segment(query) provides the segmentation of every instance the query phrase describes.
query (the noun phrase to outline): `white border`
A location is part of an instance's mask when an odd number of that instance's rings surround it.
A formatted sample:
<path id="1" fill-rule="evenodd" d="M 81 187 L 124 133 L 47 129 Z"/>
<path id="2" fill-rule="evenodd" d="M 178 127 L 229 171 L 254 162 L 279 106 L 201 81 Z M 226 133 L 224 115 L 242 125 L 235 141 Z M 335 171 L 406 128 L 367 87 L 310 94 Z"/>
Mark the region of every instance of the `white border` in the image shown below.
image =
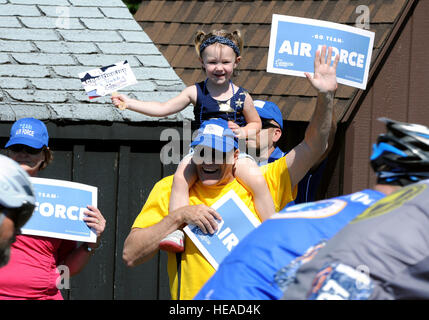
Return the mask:
<path id="1" fill-rule="evenodd" d="M 216 210 L 229 200 L 232 199 L 248 219 L 255 228 L 261 224 L 261 223 L 254 215 L 235 192 L 234 190 L 231 190 L 228 192 L 212 205 L 211 207 Z M 188 225 L 183 229 L 188 236 L 203 255 L 214 268 L 216 271 L 219 265 L 213 256 L 209 252 L 204 245 L 197 236 L 193 233 Z"/>
<path id="2" fill-rule="evenodd" d="M 97 196 L 98 188 L 93 186 L 88 185 L 79 183 L 61 180 L 42 178 L 31 177 L 30 179 L 33 184 L 37 184 L 54 186 L 58 186 L 87 191 L 91 193 L 91 205 L 97 207 Z M 90 228 L 90 236 L 82 236 L 64 233 L 59 233 L 47 231 L 43 231 L 24 228 L 21 229 L 22 234 L 29 235 L 43 236 L 55 238 L 85 242 L 95 243 L 97 239 L 96 235 L 92 228 Z"/>
<path id="3" fill-rule="evenodd" d="M 305 18 L 275 14 L 273 14 L 272 19 L 269 48 L 267 64 L 267 72 L 281 74 L 296 76 L 305 77 L 304 73 L 299 71 L 289 70 L 277 68 L 273 67 L 274 63 L 275 47 L 277 38 L 278 24 L 279 21 L 290 22 L 308 25 L 325 27 L 369 37 L 370 40 L 367 55 L 367 61 L 364 74 L 364 77 L 361 83 L 346 79 L 337 77 L 337 82 L 343 84 L 361 89 L 366 89 L 370 65 L 371 63 L 375 32 L 374 32 L 342 24 L 327 21 Z M 308 72 L 312 75 L 315 73 Z"/>

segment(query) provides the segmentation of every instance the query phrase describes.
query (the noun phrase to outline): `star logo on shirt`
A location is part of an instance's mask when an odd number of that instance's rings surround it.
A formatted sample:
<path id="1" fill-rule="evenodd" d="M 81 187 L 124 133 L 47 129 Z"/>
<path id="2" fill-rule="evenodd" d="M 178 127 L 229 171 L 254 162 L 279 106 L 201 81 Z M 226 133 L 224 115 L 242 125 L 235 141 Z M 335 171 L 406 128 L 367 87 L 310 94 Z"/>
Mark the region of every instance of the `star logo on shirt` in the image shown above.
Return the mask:
<path id="1" fill-rule="evenodd" d="M 231 112 L 235 111 L 231 108 L 230 103 L 230 101 L 229 100 L 225 102 L 218 102 L 219 107 L 219 111 L 224 112 Z"/>

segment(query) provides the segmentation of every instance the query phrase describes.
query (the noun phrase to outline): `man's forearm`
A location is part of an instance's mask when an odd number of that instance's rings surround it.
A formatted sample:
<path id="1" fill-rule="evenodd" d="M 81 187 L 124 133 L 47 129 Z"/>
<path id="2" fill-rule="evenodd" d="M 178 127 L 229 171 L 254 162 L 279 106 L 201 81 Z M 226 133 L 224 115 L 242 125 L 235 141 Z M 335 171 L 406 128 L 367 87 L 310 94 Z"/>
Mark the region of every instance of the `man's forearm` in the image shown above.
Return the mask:
<path id="1" fill-rule="evenodd" d="M 149 260 L 157 253 L 160 241 L 166 236 L 180 227 L 181 222 L 172 215 L 168 215 L 158 223 L 150 227 L 144 228 L 133 228 L 125 241 L 123 251 L 123 259 L 127 266 L 132 267 L 136 266 Z"/>
<path id="2" fill-rule="evenodd" d="M 319 160 L 327 148 L 328 139 L 332 122 L 333 97 L 335 93 L 331 92 L 326 93 L 319 93 L 317 99 L 316 107 L 311 120 L 306 130 L 304 140 L 287 154 L 286 157 L 288 171 L 292 187 L 298 184 L 299 182 L 305 175 Z"/>
<path id="3" fill-rule="evenodd" d="M 305 135 L 304 141 L 308 146 L 311 152 L 312 158 L 314 157 L 314 162 L 316 162 L 323 154 L 326 150 L 328 146 L 328 142 L 332 124 L 333 103 L 334 97 L 334 92 L 329 91 L 329 92 L 318 92 L 316 107 L 312 118 L 306 130 Z"/>

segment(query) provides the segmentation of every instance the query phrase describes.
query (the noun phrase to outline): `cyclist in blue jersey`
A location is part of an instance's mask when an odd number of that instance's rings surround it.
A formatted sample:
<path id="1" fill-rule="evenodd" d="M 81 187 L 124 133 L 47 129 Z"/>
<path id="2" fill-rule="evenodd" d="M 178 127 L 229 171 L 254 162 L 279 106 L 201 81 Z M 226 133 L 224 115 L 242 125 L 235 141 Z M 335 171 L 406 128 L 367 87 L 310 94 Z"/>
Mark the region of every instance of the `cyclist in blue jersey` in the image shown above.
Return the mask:
<path id="1" fill-rule="evenodd" d="M 283 133 L 283 120 L 281 111 L 277 105 L 271 101 L 255 100 L 254 105 L 261 119 L 262 124 L 262 128 L 254 138 L 250 137 L 248 139 L 247 146 L 250 154 L 255 155 L 259 166 L 272 162 L 286 155 L 288 153 L 281 150 L 277 145 Z M 325 169 L 327 161 L 326 157 L 332 146 L 336 130 L 336 121 L 333 114 L 332 126 L 328 144 L 328 149 L 318 162 L 311 168 L 298 184 L 298 191 L 296 199 L 288 204 L 288 206 L 301 203 L 315 201 L 317 195 L 317 191 Z"/>
<path id="2" fill-rule="evenodd" d="M 314 258 L 299 269 L 282 299 L 310 299 L 373 300 L 429 299 L 429 287 L 428 283 L 429 263 L 429 128 L 422 125 L 398 122 L 383 118 L 387 128 L 387 133 L 379 136 L 371 160 L 371 165 L 377 172 L 378 184 L 396 185 L 401 189 L 376 203 L 350 223 L 326 244 Z"/>
<path id="3" fill-rule="evenodd" d="M 352 220 L 367 209 L 371 205 L 386 195 L 398 190 L 401 186 L 397 184 L 397 179 L 390 179 L 396 172 L 398 168 L 382 166 L 373 166 L 378 176 L 389 176 L 388 179 L 379 180 L 372 190 L 365 190 L 351 194 L 317 202 L 300 204 L 286 208 L 263 223 L 240 242 L 231 254 L 224 259 L 217 271 L 196 296 L 195 299 L 229 299 L 233 300 L 272 299 L 279 299 L 292 281 L 298 268 L 313 257 L 326 241 L 332 237 Z M 379 152 L 383 152 L 383 149 L 377 148 L 371 158 L 373 163 Z M 413 179 L 417 181 L 422 177 L 417 175 Z"/>

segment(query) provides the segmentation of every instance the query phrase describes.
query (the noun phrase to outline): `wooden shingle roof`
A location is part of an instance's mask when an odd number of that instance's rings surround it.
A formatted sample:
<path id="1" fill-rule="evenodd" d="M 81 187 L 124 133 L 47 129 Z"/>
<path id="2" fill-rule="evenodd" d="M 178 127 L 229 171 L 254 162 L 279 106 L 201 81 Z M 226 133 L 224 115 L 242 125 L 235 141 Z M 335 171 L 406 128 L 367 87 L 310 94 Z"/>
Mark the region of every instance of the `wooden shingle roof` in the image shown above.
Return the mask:
<path id="1" fill-rule="evenodd" d="M 200 29 L 207 32 L 213 29 L 240 30 L 244 38 L 244 49 L 239 67 L 239 75 L 234 79 L 235 83 L 247 89 L 254 99 L 270 100 L 278 104 L 282 111 L 284 119 L 298 121 L 308 121 L 314 109 L 316 93 L 305 78 L 286 76 L 266 72 L 272 13 L 331 21 L 354 26 L 359 13 L 355 13 L 358 5 L 368 5 L 370 12 L 370 30 L 376 32 L 371 67 L 389 38 L 396 23 L 410 0 L 332 0 L 274 1 L 260 0 L 208 1 L 190 0 L 186 1 L 158 0 L 144 0 L 134 17 L 159 49 L 182 80 L 188 86 L 205 79 L 193 46 L 193 37 L 195 32 Z M 339 85 L 336 95 L 335 107 L 337 118 L 341 119 L 347 112 L 353 99 L 359 90 L 343 85 Z"/>

